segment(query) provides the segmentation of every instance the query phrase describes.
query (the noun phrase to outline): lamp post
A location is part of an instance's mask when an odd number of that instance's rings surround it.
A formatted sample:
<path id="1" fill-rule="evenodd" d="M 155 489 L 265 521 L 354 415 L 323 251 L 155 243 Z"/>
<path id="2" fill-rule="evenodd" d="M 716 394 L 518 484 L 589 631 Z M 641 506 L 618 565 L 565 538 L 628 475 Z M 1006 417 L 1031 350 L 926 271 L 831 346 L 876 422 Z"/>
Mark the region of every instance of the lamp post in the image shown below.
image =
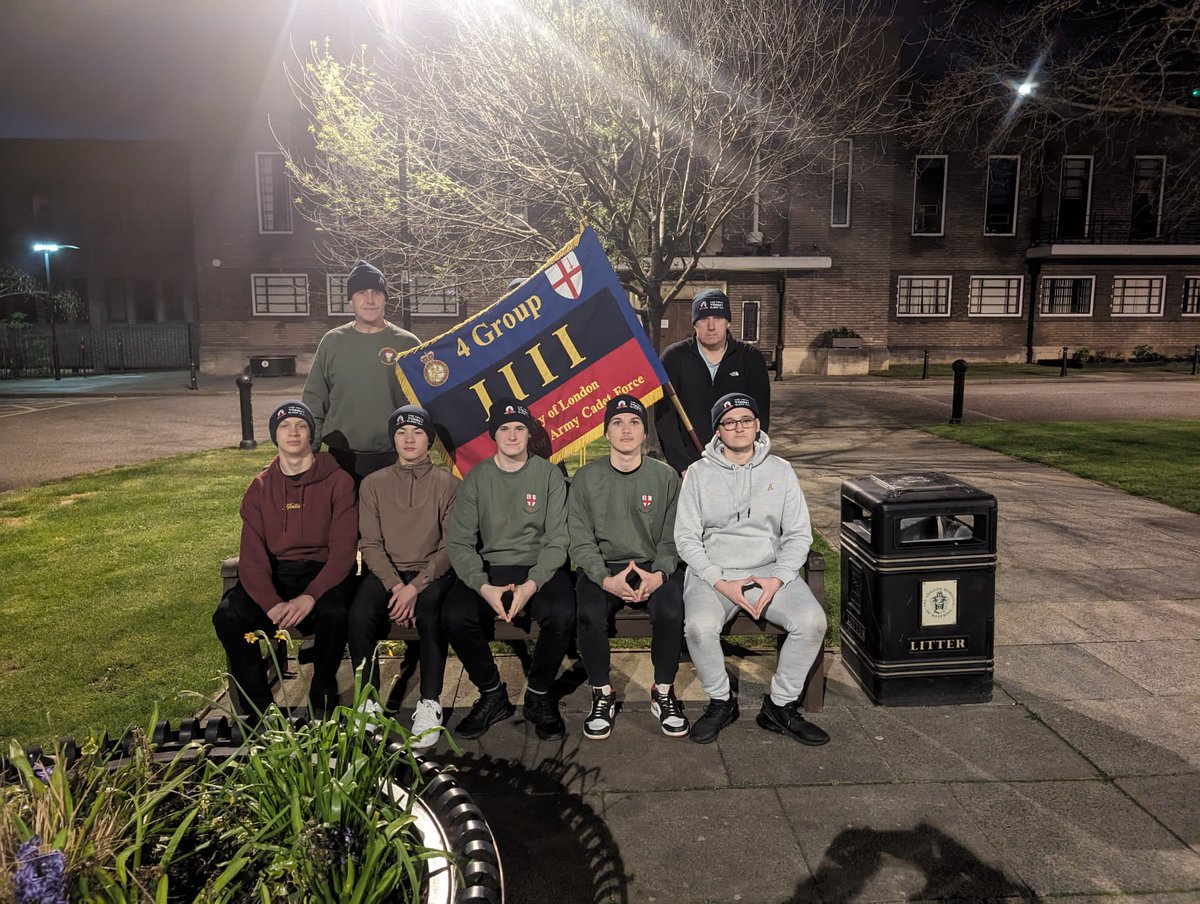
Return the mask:
<path id="1" fill-rule="evenodd" d="M 35 243 L 32 247 L 33 251 L 43 253 L 44 259 L 47 299 L 47 307 L 49 315 L 51 342 L 52 369 L 55 380 L 61 380 L 60 364 L 55 323 L 55 315 L 51 284 L 50 255 L 62 249 L 70 249 L 79 250 L 79 246 L 67 244 L 47 243 Z"/>

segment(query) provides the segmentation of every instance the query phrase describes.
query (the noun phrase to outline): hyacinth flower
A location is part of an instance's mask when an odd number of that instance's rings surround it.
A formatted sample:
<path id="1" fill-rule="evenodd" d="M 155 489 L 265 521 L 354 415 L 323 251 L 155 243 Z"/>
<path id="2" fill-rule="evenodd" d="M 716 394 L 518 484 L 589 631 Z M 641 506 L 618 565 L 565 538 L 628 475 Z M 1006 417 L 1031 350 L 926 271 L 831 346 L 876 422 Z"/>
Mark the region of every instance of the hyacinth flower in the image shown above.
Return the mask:
<path id="1" fill-rule="evenodd" d="M 54 850 L 42 853 L 42 839 L 35 835 L 19 846 L 17 850 L 18 867 L 13 877 L 16 904 L 64 904 L 68 901 L 65 857 L 62 851 Z"/>

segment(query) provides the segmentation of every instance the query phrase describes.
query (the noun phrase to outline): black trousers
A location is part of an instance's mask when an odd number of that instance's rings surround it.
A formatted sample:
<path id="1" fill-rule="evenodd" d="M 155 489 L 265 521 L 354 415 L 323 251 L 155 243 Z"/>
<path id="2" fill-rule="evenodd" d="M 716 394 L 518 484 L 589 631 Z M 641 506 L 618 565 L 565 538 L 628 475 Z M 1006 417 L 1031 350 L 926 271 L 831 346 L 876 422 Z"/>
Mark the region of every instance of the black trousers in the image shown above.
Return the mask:
<path id="1" fill-rule="evenodd" d="M 596 584 L 580 570 L 576 583 L 578 645 L 592 686 L 599 687 L 610 684 L 610 653 L 608 627 L 610 620 L 626 603 Z M 672 684 L 676 677 L 682 650 L 683 628 L 683 568 L 678 568 L 645 602 L 652 626 L 651 654 L 656 684 Z M 625 569 L 627 562 L 609 564 L 610 573 L 614 574 Z M 650 570 L 650 563 L 638 563 L 645 570 Z"/>
<path id="2" fill-rule="evenodd" d="M 395 451 L 371 452 L 358 452 L 348 449 L 329 446 L 328 450 L 340 467 L 352 476 L 354 480 L 356 495 L 363 479 L 370 474 L 396 463 L 399 455 Z"/>
<path id="3" fill-rule="evenodd" d="M 226 652 L 231 677 L 240 692 L 243 716 L 253 720 L 274 701 L 268 682 L 268 668 L 275 666 L 261 653 L 258 642 L 247 643 L 246 633 L 262 630 L 270 637 L 278 630 L 265 611 L 252 599 L 239 582 L 224 595 L 212 619 L 218 637 Z M 335 704 L 338 696 L 337 675 L 346 645 L 348 613 L 353 591 L 354 576 L 349 576 L 321 597 L 308 617 L 291 631 L 315 635 L 313 678 L 310 687 L 310 699 L 318 706 L 327 707 Z M 272 576 L 273 583 L 285 601 L 302 593 L 323 566 L 320 562 L 306 561 L 300 562 L 278 561 Z"/>
<path id="4" fill-rule="evenodd" d="M 376 644 L 388 635 L 391 623 L 388 607 L 391 591 L 373 574 L 368 572 L 363 578 L 354 597 L 349 614 L 348 640 L 352 666 L 356 669 L 366 661 L 362 680 L 380 691 L 380 680 Z M 451 572 L 430 583 L 418 596 L 415 605 L 415 618 L 419 636 L 420 692 L 423 699 L 439 699 L 442 690 L 448 650 L 446 636 L 441 624 L 442 605 L 454 581 Z M 401 572 L 401 579 L 407 584 L 416 576 L 417 572 Z"/>
<path id="5" fill-rule="evenodd" d="M 547 692 L 555 680 L 568 649 L 575 624 L 575 599 L 568 570 L 557 570 L 552 578 L 539 588 L 513 623 L 528 629 L 532 620 L 537 620 L 540 629 L 528 676 L 528 687 L 536 691 Z M 443 624 L 451 644 L 461 660 L 472 682 L 481 691 L 495 687 L 500 681 L 500 676 L 488 643 L 494 636 L 496 613 L 476 591 L 457 579 L 443 606 Z M 485 567 L 491 584 L 499 586 L 525 583 L 530 567 L 490 565 Z"/>

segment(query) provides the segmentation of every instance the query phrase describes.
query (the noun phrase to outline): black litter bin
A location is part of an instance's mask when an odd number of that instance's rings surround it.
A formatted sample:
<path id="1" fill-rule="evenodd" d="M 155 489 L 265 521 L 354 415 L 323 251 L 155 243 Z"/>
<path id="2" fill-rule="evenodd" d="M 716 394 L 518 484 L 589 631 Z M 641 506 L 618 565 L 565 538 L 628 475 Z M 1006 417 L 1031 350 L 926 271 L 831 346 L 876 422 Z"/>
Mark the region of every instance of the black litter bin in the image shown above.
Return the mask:
<path id="1" fill-rule="evenodd" d="M 255 377 L 264 376 L 294 376 L 296 372 L 296 360 L 294 355 L 267 355 L 253 355 L 249 359 L 249 373 Z"/>
<path id="2" fill-rule="evenodd" d="M 842 657 L 847 668 L 875 703 L 882 705 L 929 705 L 988 702 L 992 697 L 997 506 L 994 496 L 941 473 L 880 473 L 843 482 L 841 523 L 842 589 L 841 609 Z"/>

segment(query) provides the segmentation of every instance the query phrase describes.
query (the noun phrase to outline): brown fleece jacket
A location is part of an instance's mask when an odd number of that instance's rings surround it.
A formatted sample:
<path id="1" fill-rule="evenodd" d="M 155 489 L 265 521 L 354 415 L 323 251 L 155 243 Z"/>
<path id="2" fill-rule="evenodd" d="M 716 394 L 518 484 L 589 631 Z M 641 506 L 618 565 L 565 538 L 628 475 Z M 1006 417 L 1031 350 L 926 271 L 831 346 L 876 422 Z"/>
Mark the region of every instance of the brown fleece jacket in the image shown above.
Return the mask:
<path id="1" fill-rule="evenodd" d="M 411 583 L 420 593 L 431 583 L 449 571 L 450 564 L 445 548 L 445 536 L 451 512 L 461 481 L 447 470 L 435 466 L 427 459 L 410 466 L 402 461 L 366 476 L 360 487 L 359 514 L 360 547 L 364 561 L 372 573 L 389 589 L 401 582 L 399 571 L 418 571 Z"/>
<path id="2" fill-rule="evenodd" d="M 251 483 L 242 499 L 241 512 L 243 522 L 240 547 L 239 578 L 242 585 L 256 603 L 267 612 L 283 600 L 274 584 L 272 563 L 276 560 L 325 562 L 324 566 L 305 589 L 305 593 L 317 600 L 347 577 L 355 565 L 357 545 L 357 522 L 353 480 L 327 452 L 316 452 L 312 467 L 294 479 L 284 475 L 280 468 L 278 455 Z"/>

